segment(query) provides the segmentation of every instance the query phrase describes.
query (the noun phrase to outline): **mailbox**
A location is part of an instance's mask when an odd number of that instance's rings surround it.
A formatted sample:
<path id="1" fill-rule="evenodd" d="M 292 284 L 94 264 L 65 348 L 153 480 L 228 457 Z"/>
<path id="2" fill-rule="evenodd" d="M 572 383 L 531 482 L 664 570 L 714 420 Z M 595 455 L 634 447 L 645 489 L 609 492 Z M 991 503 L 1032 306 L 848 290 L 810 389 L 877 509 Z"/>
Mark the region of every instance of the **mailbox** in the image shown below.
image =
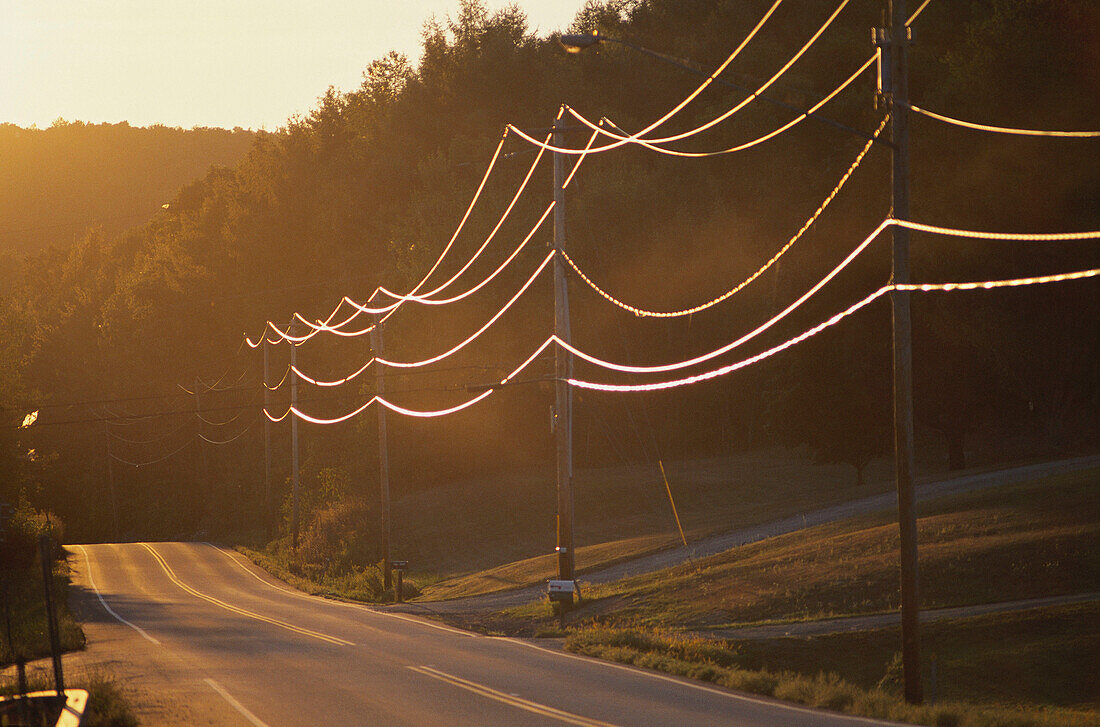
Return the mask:
<path id="1" fill-rule="evenodd" d="M 391 562 L 391 568 L 398 570 L 404 570 L 408 568 L 408 560 L 395 560 Z"/>
<path id="2" fill-rule="evenodd" d="M 576 589 L 575 582 L 570 580 L 550 580 L 548 583 L 548 595 L 551 602 L 567 602 L 572 603 L 573 599 L 573 595 Z"/>

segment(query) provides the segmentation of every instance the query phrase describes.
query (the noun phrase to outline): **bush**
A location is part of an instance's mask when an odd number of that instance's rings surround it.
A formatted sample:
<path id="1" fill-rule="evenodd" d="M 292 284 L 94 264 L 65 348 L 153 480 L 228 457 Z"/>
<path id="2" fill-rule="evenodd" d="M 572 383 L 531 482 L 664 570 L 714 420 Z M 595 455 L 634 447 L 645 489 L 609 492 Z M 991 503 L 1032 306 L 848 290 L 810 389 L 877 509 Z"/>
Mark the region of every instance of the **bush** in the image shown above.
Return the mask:
<path id="1" fill-rule="evenodd" d="M 367 508 L 360 502 L 330 504 L 315 511 L 308 525 L 301 536 L 299 546 L 299 557 L 303 565 L 308 564 L 317 567 L 322 575 L 337 576 L 347 575 L 375 561 L 377 557 L 375 550 L 363 534 L 363 525 L 367 518 Z"/>

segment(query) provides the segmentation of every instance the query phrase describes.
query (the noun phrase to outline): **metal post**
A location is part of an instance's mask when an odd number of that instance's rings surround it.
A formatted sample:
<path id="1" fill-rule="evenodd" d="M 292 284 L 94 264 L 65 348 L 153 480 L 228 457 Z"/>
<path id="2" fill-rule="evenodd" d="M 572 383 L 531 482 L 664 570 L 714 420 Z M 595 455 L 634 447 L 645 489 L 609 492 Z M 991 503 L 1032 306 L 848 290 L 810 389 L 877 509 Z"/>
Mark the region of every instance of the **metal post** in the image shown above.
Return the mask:
<path id="1" fill-rule="evenodd" d="M 572 355 L 560 347 L 555 348 L 555 424 L 557 495 L 558 499 L 557 544 L 559 580 L 575 580 L 574 569 L 575 565 L 573 527 L 572 462 L 572 391 L 566 379 L 572 375 Z M 563 341 L 570 341 L 568 290 L 562 253 L 565 237 L 564 154 L 554 153 L 554 248 L 557 253 L 554 260 L 555 334 Z M 564 146 L 564 133 L 555 130 L 553 137 L 555 146 Z"/>
<path id="2" fill-rule="evenodd" d="M 919 581 L 916 515 L 913 487 L 913 455 L 914 447 L 912 381 L 912 353 L 910 296 L 909 292 L 894 290 L 891 295 L 893 315 L 893 344 L 895 459 L 900 537 L 900 550 L 903 678 L 905 700 L 916 705 L 923 700 L 920 670 L 919 633 Z M 891 139 L 894 145 L 892 157 L 893 217 L 900 220 L 909 220 L 909 180 L 908 49 L 909 41 L 904 0 L 888 0 Z M 909 283 L 909 230 L 895 225 L 893 229 L 892 281 L 895 285 Z"/>
<path id="3" fill-rule="evenodd" d="M 264 419 L 264 456 L 265 460 L 264 477 L 264 502 L 263 507 L 264 533 L 267 540 L 271 539 L 272 506 L 271 477 L 271 421 L 265 414 Z M 263 382 L 264 388 L 263 397 L 265 410 L 270 411 L 271 396 L 270 385 L 269 354 L 269 343 L 265 329 L 263 339 Z"/>
<path id="4" fill-rule="evenodd" d="M 299 468 L 298 416 L 291 414 L 292 461 L 292 548 L 297 551 L 299 540 L 299 482 L 300 477 Z M 291 349 L 290 360 L 292 369 L 289 374 L 291 386 L 291 406 L 296 408 L 298 401 L 298 388 L 296 368 L 297 364 L 297 344 L 290 340 Z M 295 326 L 290 327 L 292 336 Z"/>
<path id="5" fill-rule="evenodd" d="M 389 590 L 392 584 L 390 550 L 390 494 L 386 410 L 384 406 L 377 405 L 378 425 L 379 469 L 381 525 L 381 550 L 384 590 Z M 382 321 L 380 315 L 376 314 L 371 331 L 371 346 L 375 357 L 381 357 L 383 349 L 382 332 Z M 375 362 L 377 396 L 383 396 L 385 392 L 385 381 L 382 366 Z"/>
<path id="6" fill-rule="evenodd" d="M 50 540 L 48 535 L 41 535 L 39 541 L 40 558 L 42 566 L 47 624 L 50 642 L 56 691 L 58 696 L 62 696 L 64 692 L 64 683 L 61 658 L 61 649 L 56 612 L 52 596 L 52 573 L 50 553 Z"/>

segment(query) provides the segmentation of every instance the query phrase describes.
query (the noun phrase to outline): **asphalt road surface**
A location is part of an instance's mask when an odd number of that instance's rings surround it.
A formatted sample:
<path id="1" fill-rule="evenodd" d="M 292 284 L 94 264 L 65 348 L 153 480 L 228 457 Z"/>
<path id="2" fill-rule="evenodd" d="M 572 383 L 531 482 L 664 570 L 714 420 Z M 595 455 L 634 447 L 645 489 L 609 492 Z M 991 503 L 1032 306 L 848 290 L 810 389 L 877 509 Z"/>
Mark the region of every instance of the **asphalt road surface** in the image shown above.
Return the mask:
<path id="1" fill-rule="evenodd" d="M 567 654 L 526 641 L 475 635 L 410 616 L 307 596 L 259 571 L 237 554 L 203 543 L 159 543 L 73 546 L 74 603 L 85 619 L 91 650 L 137 699 L 136 709 L 146 725 L 296 725 L 637 725 L 840 726 L 884 724 L 780 703 L 646 671 Z"/>

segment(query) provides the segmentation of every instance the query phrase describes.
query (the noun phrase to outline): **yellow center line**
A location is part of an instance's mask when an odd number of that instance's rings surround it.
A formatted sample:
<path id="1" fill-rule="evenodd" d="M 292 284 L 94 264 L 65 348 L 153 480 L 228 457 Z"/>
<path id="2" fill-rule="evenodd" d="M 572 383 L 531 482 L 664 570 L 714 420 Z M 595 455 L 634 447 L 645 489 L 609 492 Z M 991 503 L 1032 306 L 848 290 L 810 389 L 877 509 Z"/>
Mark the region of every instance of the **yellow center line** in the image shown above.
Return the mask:
<path id="1" fill-rule="evenodd" d="M 142 547 L 149 551 L 157 561 L 173 583 L 189 594 L 231 612 L 276 626 L 283 629 L 339 646 L 354 646 L 353 642 L 294 625 L 284 621 L 259 614 L 254 612 L 225 602 L 212 596 L 202 593 L 186 584 L 178 578 L 162 556 L 147 543 L 141 543 Z"/>
<path id="2" fill-rule="evenodd" d="M 487 698 L 530 712 L 553 718 L 565 723 L 585 727 L 616 727 L 613 724 L 585 717 L 534 702 L 496 690 L 475 682 L 469 681 L 427 666 L 411 666 L 407 668 L 419 673 L 445 682 Z"/>

